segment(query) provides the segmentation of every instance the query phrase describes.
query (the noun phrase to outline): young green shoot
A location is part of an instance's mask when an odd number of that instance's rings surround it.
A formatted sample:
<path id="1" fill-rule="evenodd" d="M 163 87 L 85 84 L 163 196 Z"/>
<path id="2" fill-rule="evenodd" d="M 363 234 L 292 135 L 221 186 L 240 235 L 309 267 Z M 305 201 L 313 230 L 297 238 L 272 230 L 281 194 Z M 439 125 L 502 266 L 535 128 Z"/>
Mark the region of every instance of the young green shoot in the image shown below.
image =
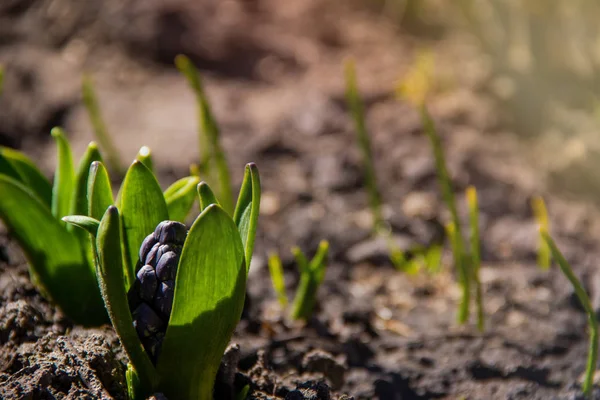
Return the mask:
<path id="1" fill-rule="evenodd" d="M 177 188 L 195 186 L 189 191 L 200 196 L 201 211 L 188 231 L 185 225 L 171 220 L 170 209 L 154 175 L 141 161 L 135 160 L 128 170 L 115 205 L 110 204 L 99 221 L 91 217 L 73 215 L 63 219 L 95 234 L 94 246 L 100 287 L 106 308 L 130 362 L 126 375 L 129 395 L 134 400 L 141 400 L 156 392 L 162 392 L 171 400 L 195 399 L 212 400 L 214 381 L 225 349 L 241 316 L 245 296 L 246 280 L 256 232 L 260 199 L 260 182 L 256 165 L 248 164 L 233 218 L 220 206 L 207 184 L 190 185 L 191 179 Z M 89 186 L 88 198 L 108 198 L 111 187 L 99 183 L 106 180 L 97 173 L 96 184 Z M 96 163 L 96 171 L 105 171 L 101 163 Z"/>
<path id="2" fill-rule="evenodd" d="M 198 107 L 200 155 L 199 176 L 213 184 L 218 184 L 219 190 L 219 195 L 223 208 L 227 211 L 231 213 L 233 209 L 233 197 L 231 189 L 231 180 L 226 157 L 220 142 L 220 131 L 216 120 L 214 116 L 199 73 L 189 58 L 183 55 L 178 55 L 175 60 L 176 66 L 179 70 L 186 78 L 196 97 Z"/>
<path id="3" fill-rule="evenodd" d="M 583 386 L 583 391 L 586 396 L 591 399 L 592 395 L 594 378 L 598 355 L 598 323 L 594 309 L 588 296 L 583 286 L 574 273 L 570 265 L 566 260 L 547 231 L 542 226 L 539 232 L 549 247 L 552 257 L 556 260 L 563 274 L 565 275 L 572 285 L 578 298 L 585 310 L 588 316 L 590 331 L 590 344 L 586 369 Z"/>
<path id="4" fill-rule="evenodd" d="M 469 211 L 470 233 L 471 274 L 475 285 L 475 289 L 477 316 L 477 326 L 479 331 L 483 332 L 485 328 L 483 301 L 483 296 L 480 277 L 480 267 L 481 263 L 480 250 L 481 247 L 479 237 L 479 210 L 477 192 L 474 186 L 469 186 L 466 191 L 466 195 Z"/>
<path id="5" fill-rule="evenodd" d="M 346 100 L 351 114 L 354 120 L 359 147 L 362 153 L 363 166 L 365 175 L 365 182 L 369 197 L 369 202 L 374 221 L 374 229 L 377 234 L 383 224 L 383 219 L 381 207 L 381 197 L 378 189 L 375 169 L 373 160 L 372 149 L 369 134 L 366 127 L 364 107 L 358 91 L 358 87 L 354 62 L 348 60 L 345 65 L 346 93 Z"/>
<path id="6" fill-rule="evenodd" d="M 268 265 L 273 287 L 277 295 L 278 300 L 282 308 L 282 309 L 286 309 L 288 305 L 288 300 L 286 292 L 285 283 L 281 259 L 280 258 L 277 253 L 273 252 L 269 256 Z"/>
<path id="7" fill-rule="evenodd" d="M 292 251 L 300 272 L 300 282 L 293 303 L 291 317 L 295 320 L 308 320 L 312 315 L 317 298 L 317 291 L 324 278 L 327 264 L 327 260 L 329 245 L 327 241 L 323 240 L 320 243 L 317 251 L 313 259 L 309 262 L 305 255 L 298 247 L 294 247 Z"/>
<path id="8" fill-rule="evenodd" d="M 433 151 L 436 169 L 443 199 L 451 215 L 451 225 L 447 225 L 447 229 L 452 247 L 454 257 L 455 268 L 457 269 L 462 287 L 463 296 L 459 310 L 458 317 L 458 322 L 462 324 L 468 321 L 470 300 L 470 285 L 471 277 L 469 265 L 465 252 L 465 248 L 461 231 L 456 201 L 450 176 L 448 172 L 440 138 L 436 130 L 434 123 L 424 104 L 421 108 L 421 115 L 425 133 L 430 141 Z"/>
<path id="9" fill-rule="evenodd" d="M 540 234 L 537 258 L 539 267 L 544 270 L 548 270 L 550 268 L 551 260 L 551 253 L 548 245 L 542 233 L 543 232 L 550 232 L 547 210 L 545 203 L 542 197 L 537 196 L 532 199 L 531 204 L 534 215 L 540 230 Z"/>
<path id="10" fill-rule="evenodd" d="M 96 139 L 107 156 L 107 162 L 111 170 L 120 175 L 122 170 L 122 165 L 119 153 L 112 140 L 101 114 L 99 103 L 96 95 L 92 80 L 90 76 L 84 76 L 82 83 L 82 93 L 83 101 L 91 122 Z"/>

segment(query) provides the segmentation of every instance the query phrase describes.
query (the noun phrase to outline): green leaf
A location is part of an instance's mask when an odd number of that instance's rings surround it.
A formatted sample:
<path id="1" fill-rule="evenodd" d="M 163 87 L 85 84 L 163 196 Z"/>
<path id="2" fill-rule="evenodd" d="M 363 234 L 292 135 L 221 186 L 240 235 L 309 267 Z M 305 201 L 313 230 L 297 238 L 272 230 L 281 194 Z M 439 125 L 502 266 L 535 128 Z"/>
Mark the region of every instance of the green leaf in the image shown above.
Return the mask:
<path id="1" fill-rule="evenodd" d="M 52 186 L 48 180 L 31 160 L 24 154 L 18 151 L 6 147 L 0 146 L 0 174 L 5 174 L 11 176 L 21 182 L 28 187 L 50 208 L 52 199 Z"/>
<path id="2" fill-rule="evenodd" d="M 273 286 L 277 295 L 280 304 L 282 308 L 287 308 L 288 300 L 285 287 L 285 283 L 282 265 L 281 260 L 277 253 L 273 252 L 270 256 L 269 254 L 268 265 Z"/>
<path id="3" fill-rule="evenodd" d="M 355 67 L 353 61 L 348 61 L 345 65 L 346 93 L 346 100 L 350 111 L 354 120 L 358 143 L 360 149 L 362 154 L 363 168 L 365 172 L 365 182 L 369 196 L 369 201 L 374 220 L 374 230 L 376 231 L 383 222 L 383 218 L 381 208 L 381 196 L 378 189 L 376 176 L 369 133 L 366 126 L 364 107 L 358 89 Z"/>
<path id="4" fill-rule="evenodd" d="M 73 234 L 69 233 L 61 222 L 53 217 L 47 206 L 30 190 L 12 178 L 0 174 L 0 217 L 6 225 L 23 250 L 28 259 L 31 268 L 39 283 L 43 284 L 43 288 L 68 316 L 78 323 L 88 326 L 100 325 L 107 321 L 106 314 L 98 288 L 96 278 L 87 264 L 77 239 Z"/>
<path id="5" fill-rule="evenodd" d="M 327 263 L 327 259 L 329 248 L 329 244 L 326 240 L 322 240 L 320 243 L 317 251 L 310 263 L 309 268 L 315 275 L 315 278 L 318 283 L 322 282 L 324 278 Z"/>
<path id="6" fill-rule="evenodd" d="M 212 400 L 214 380 L 226 347 L 241 316 L 245 297 L 246 271 L 244 264 L 244 251 L 237 228 L 228 214 L 219 205 L 211 205 L 196 219 L 189 232 L 183 248 L 176 279 L 173 308 L 157 367 L 161 380 L 158 390 L 162 392 L 171 400 L 195 399 L 200 400 Z"/>
<path id="7" fill-rule="evenodd" d="M 200 206 L 200 210 L 202 211 L 212 204 L 216 204 L 219 205 L 219 203 L 209 186 L 206 182 L 200 182 L 197 187 L 197 191 L 199 196 Z"/>
<path id="8" fill-rule="evenodd" d="M 101 220 L 96 241 L 96 247 L 98 258 L 98 265 L 100 288 L 113 326 L 124 348 L 140 382 L 139 386 L 146 390 L 145 396 L 149 396 L 154 390 L 154 386 L 157 381 L 156 371 L 142 345 L 135 330 L 128 302 L 126 289 L 123 283 L 125 278 L 121 248 L 122 239 L 119 212 L 115 206 L 110 206 Z"/>
<path id="9" fill-rule="evenodd" d="M 570 265 L 559 250 L 554 241 L 545 229 L 542 226 L 539 231 L 550 249 L 553 258 L 557 261 L 562 272 L 571 283 L 577 296 L 588 316 L 588 320 L 590 328 L 590 344 L 586 369 L 583 386 L 583 392 L 588 398 L 592 399 L 595 372 L 598 358 L 598 339 L 599 341 L 598 323 L 595 310 L 583 286 L 573 271 Z"/>
<path id="10" fill-rule="evenodd" d="M 245 250 L 246 264 L 247 269 L 249 269 L 253 251 L 257 227 L 260 208 L 261 190 L 260 178 L 257 166 L 253 162 L 246 165 L 244 177 L 233 216 L 234 221 L 238 227 Z"/>
<path id="11" fill-rule="evenodd" d="M 74 179 L 75 176 L 71 148 L 61 128 L 53 128 L 51 134 L 57 142 L 57 166 L 54 179 L 52 198 L 52 214 L 58 219 L 69 214 L 71 207 L 71 203 L 73 195 Z"/>
<path id="12" fill-rule="evenodd" d="M 107 156 L 107 160 L 111 169 L 115 172 L 119 174 L 121 173 L 121 162 L 119 154 L 109 134 L 101 114 L 99 105 L 93 85 L 92 79 L 88 76 L 84 76 L 82 84 L 82 94 L 84 104 L 90 118 L 93 129 L 96 139 L 100 144 Z"/>
<path id="13" fill-rule="evenodd" d="M 298 246 L 294 246 L 291 250 L 301 274 L 310 272 L 309 266 L 309 262 L 305 255 L 302 251 Z"/>
<path id="14" fill-rule="evenodd" d="M 114 203 L 111 185 L 107 170 L 101 162 L 93 162 L 90 166 L 87 191 L 88 205 L 87 215 L 99 220 L 102 218 L 108 207 L 114 204 Z"/>
<path id="15" fill-rule="evenodd" d="M 199 181 L 199 177 L 191 176 L 178 180 L 165 190 L 164 195 L 166 202 L 170 219 L 177 221 L 184 222 L 192 207 L 196 198 L 196 187 Z"/>
<path id="16" fill-rule="evenodd" d="M 101 162 L 102 157 L 95 142 L 90 142 L 86 151 L 81 159 L 77 170 L 74 188 L 71 215 L 86 215 L 88 212 L 88 202 L 87 195 L 89 172 L 91 164 L 96 161 Z"/>
<path id="17" fill-rule="evenodd" d="M 537 196 L 532 199 L 532 207 L 535 218 L 539 226 L 541 231 L 550 232 L 547 209 L 543 197 Z M 551 263 L 551 257 L 550 250 L 542 234 L 540 234 L 540 243 L 539 243 L 537 259 L 538 259 L 538 264 L 542 270 L 549 270 Z"/>
<path id="18" fill-rule="evenodd" d="M 151 149 L 146 146 L 142 146 L 144 147 L 141 147 L 136 157 L 136 159 L 140 161 L 154 174 L 154 166 Z"/>
<path id="19" fill-rule="evenodd" d="M 161 189 L 155 177 L 141 161 L 136 160 L 131 165 L 124 179 L 119 195 L 118 205 L 119 203 L 123 222 L 126 268 L 125 272 L 126 278 L 126 288 L 128 289 L 135 279 L 135 267 L 138 260 L 139 248 L 146 236 L 151 233 L 161 221 L 168 220 L 169 216 L 167 206 Z"/>
<path id="20" fill-rule="evenodd" d="M 90 217 L 82 215 L 73 215 L 71 216 L 66 216 L 62 218 L 63 221 L 74 226 L 76 226 L 86 231 L 91 234 L 95 237 L 97 234 L 98 227 L 100 223 L 97 219 Z"/>

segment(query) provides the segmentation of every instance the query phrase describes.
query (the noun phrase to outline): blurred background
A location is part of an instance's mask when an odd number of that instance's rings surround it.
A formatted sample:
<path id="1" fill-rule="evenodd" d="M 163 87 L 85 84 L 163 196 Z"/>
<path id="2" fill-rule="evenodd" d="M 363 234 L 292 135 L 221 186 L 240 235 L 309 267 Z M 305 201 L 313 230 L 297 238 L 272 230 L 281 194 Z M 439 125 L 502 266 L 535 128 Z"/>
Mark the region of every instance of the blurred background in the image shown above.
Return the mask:
<path id="1" fill-rule="evenodd" d="M 343 61 L 351 57 L 357 61 L 359 84 L 368 107 L 398 97 L 397 120 L 376 109 L 368 115 L 375 136 L 393 136 L 394 130 L 407 130 L 418 121 L 409 100 L 424 97 L 437 115 L 470 128 L 486 139 L 490 146 L 506 140 L 518 140 L 518 147 L 543 174 L 550 187 L 567 194 L 593 197 L 600 192 L 600 180 L 595 172 L 600 164 L 598 139 L 600 112 L 600 29 L 597 23 L 600 5 L 592 0 L 459 0 L 451 2 L 438 0 L 311 0 L 288 2 L 273 0 L 118 0 L 96 1 L 56 0 L 3 0 L 0 4 L 0 62 L 7 71 L 0 103 L 0 144 L 21 148 L 40 159 L 50 172 L 55 160 L 48 133 L 51 127 L 62 124 L 69 133 L 77 155 L 94 136 L 81 101 L 81 78 L 87 72 L 96 84 L 105 121 L 125 160 L 133 158 L 142 143 L 151 147 L 163 172 L 179 175 L 198 157 L 194 97 L 172 63 L 177 53 L 187 54 L 203 72 L 216 116 L 222 127 L 224 147 L 233 155 L 229 162 L 235 172 L 260 150 L 285 151 L 265 145 L 280 136 L 313 135 L 348 128 L 343 103 Z"/>

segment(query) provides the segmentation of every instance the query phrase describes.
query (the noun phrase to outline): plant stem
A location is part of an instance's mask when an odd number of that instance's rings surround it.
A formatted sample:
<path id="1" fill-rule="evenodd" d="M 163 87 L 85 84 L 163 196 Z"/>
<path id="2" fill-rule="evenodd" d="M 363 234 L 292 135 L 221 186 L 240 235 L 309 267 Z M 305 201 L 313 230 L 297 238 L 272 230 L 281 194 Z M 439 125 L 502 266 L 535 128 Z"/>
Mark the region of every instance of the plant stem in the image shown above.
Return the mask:
<path id="1" fill-rule="evenodd" d="M 477 193 L 475 187 L 471 186 L 467 188 L 466 195 L 468 204 L 471 236 L 470 235 L 471 253 L 471 265 L 476 294 L 477 320 L 477 327 L 480 332 L 484 332 L 484 313 L 482 291 L 480 276 L 480 267 L 481 263 L 479 233 L 479 213 Z"/>
<path id="2" fill-rule="evenodd" d="M 583 387 L 583 392 L 588 398 L 592 399 L 593 382 L 598 356 L 598 324 L 595 312 L 591 304 L 591 302 L 585 290 L 573 271 L 571 267 L 557 247 L 553 239 L 549 236 L 548 232 L 541 229 L 541 234 L 551 251 L 553 257 L 558 263 L 561 270 L 572 285 L 578 298 L 588 315 L 588 319 L 590 327 L 590 344 L 586 369 Z"/>
<path id="3" fill-rule="evenodd" d="M 534 214 L 541 231 L 549 232 L 549 225 L 547 209 L 543 198 L 538 196 L 533 198 L 531 203 Z M 549 270 L 551 262 L 550 250 L 541 233 L 540 233 L 538 253 L 537 258 L 539 267 L 544 270 Z"/>

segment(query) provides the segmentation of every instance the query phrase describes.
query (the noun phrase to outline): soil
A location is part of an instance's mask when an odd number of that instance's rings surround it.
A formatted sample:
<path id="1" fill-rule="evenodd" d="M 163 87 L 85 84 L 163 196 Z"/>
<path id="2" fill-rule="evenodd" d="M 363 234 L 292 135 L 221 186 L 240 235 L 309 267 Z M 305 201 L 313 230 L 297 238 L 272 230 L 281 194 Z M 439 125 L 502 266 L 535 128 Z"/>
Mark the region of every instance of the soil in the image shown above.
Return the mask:
<path id="1" fill-rule="evenodd" d="M 529 206 L 533 195 L 545 195 L 550 212 L 553 236 L 592 296 L 595 309 L 600 311 L 600 278 L 595 263 L 599 256 L 600 213 L 591 205 L 556 186 L 529 149 L 536 143 L 513 134 L 505 113 L 481 88 L 486 77 L 471 46 L 456 46 L 456 39 L 442 31 L 435 39 L 400 30 L 361 2 L 245 0 L 225 1 L 109 1 L 96 5 L 70 0 L 14 0 L 0 4 L 0 61 L 7 70 L 0 105 L 0 143 L 21 149 L 36 159 L 50 177 L 55 159 L 48 128 L 63 124 L 78 156 L 93 137 L 78 91 L 83 71 L 93 75 L 106 121 L 124 160 L 132 159 L 141 145 L 151 146 L 162 185 L 185 175 L 198 156 L 194 97 L 171 64 L 175 54 L 187 53 L 203 71 L 236 186 L 240 183 L 244 164 L 252 160 L 259 166 L 263 188 L 260 227 L 249 277 L 246 309 L 222 364 L 215 390 L 215 399 L 229 399 L 249 384 L 249 399 L 579 399 L 588 346 L 587 319 L 564 275 L 556 268 L 544 272 L 536 264 L 537 228 Z M 448 215 L 439 192 L 432 155 L 417 113 L 410 105 L 396 100 L 392 90 L 395 80 L 408 69 L 414 52 L 424 43 L 436 50 L 442 75 L 452 75 L 455 84 L 431 98 L 429 105 L 442 137 L 463 218 L 466 210 L 462 194 L 469 184 L 478 189 L 481 211 L 482 271 L 486 319 L 485 333 L 478 333 L 473 320 L 461 327 L 455 321 L 460 294 L 446 245 L 441 272 L 410 275 L 395 271 L 387 256 L 385 243 L 370 234 L 371 218 L 352 121 L 344 104 L 342 64 L 350 56 L 357 61 L 386 219 L 399 246 L 406 250 L 444 243 Z M 127 399 L 124 375 L 126 358 L 110 326 L 87 330 L 72 323 L 42 297 L 29 280 L 26 260 L 7 231 L 0 231 L 0 398 Z M 289 250 L 294 244 L 312 254 L 322 238 L 330 242 L 330 260 L 315 316 L 304 324 L 290 321 L 271 288 L 266 261 L 268 251 L 277 250 L 283 258 L 288 295 L 292 296 L 299 278 Z"/>

